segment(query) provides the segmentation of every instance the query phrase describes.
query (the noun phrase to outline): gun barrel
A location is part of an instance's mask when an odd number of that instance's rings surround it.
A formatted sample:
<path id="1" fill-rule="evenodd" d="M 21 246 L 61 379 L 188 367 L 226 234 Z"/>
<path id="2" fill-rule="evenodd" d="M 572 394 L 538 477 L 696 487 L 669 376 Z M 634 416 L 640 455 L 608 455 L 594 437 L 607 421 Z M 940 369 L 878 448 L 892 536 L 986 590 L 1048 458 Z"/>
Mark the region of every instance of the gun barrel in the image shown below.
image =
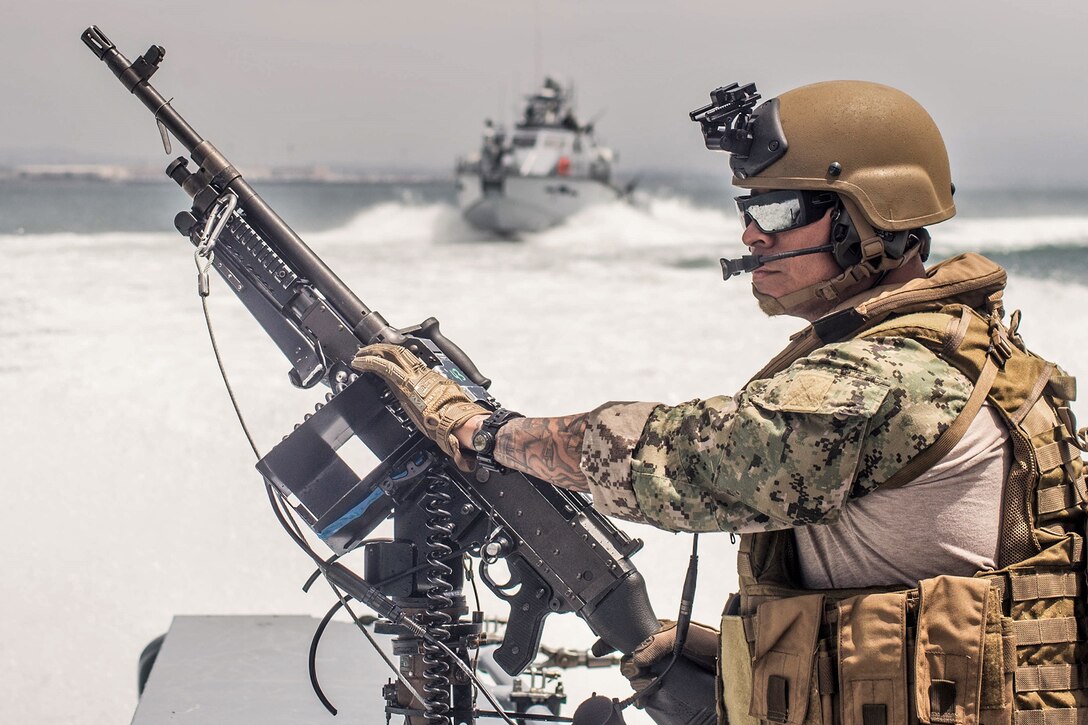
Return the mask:
<path id="1" fill-rule="evenodd" d="M 171 107 L 169 103 L 147 80 L 154 72 L 165 53 L 161 46 L 154 46 L 135 63 L 129 61 L 97 26 L 90 26 L 81 36 L 84 42 L 107 66 L 129 91 L 135 95 L 172 134 L 191 152 L 204 141 L 197 132 Z"/>
<path id="2" fill-rule="evenodd" d="M 97 26 L 91 26 L 81 35 L 83 41 L 110 69 L 123 85 L 151 111 L 157 121 L 189 151 L 192 159 L 201 167 L 220 191 L 230 190 L 237 195 L 250 223 L 275 242 L 277 249 L 300 274 L 310 280 L 326 300 L 364 343 L 390 336 L 392 331 L 385 319 L 367 307 L 256 192 L 229 161 L 209 142 L 203 139 L 196 131 L 148 81 L 166 52 L 159 46 L 154 46 L 135 62 L 130 62 Z"/>

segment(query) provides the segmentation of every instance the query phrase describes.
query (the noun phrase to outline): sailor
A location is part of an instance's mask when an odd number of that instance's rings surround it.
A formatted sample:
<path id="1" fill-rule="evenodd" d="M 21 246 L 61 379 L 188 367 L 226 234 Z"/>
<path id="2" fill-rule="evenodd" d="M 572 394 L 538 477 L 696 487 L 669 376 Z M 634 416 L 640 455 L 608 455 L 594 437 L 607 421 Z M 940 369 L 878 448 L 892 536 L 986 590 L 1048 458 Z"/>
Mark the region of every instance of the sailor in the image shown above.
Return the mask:
<path id="1" fill-rule="evenodd" d="M 697 113 L 709 146 L 729 152 L 734 184 L 750 193 L 737 198 L 750 256 L 722 262 L 727 275 L 750 271 L 753 294 L 766 314 L 796 316 L 810 323 L 736 394 L 676 404 L 613 402 L 583 414 L 541 419 L 483 410 L 401 348 L 380 344 L 363 349 L 353 364 L 388 381 L 418 425 L 462 465 L 505 466 L 592 496 L 595 507 L 610 515 L 675 531 L 740 533 L 739 593 L 727 603 L 720 632 L 698 627 L 684 654 L 720 672 L 718 702 L 722 721 L 872 725 L 908 723 L 1078 725 L 1088 722 L 1088 622 L 1084 586 L 1085 440 L 1070 412 L 1076 382 L 1059 367 L 1030 353 L 1018 333 L 1019 313 L 1004 316 L 1005 270 L 980 255 L 964 254 L 926 269 L 930 226 L 955 215 L 946 148 L 935 123 L 917 102 L 898 90 L 867 82 L 835 81 L 800 87 L 756 106 L 753 86 L 716 90 L 712 105 Z M 655 661 L 670 652 L 673 628 L 667 624 L 623 665 L 635 687 L 648 682 Z"/>

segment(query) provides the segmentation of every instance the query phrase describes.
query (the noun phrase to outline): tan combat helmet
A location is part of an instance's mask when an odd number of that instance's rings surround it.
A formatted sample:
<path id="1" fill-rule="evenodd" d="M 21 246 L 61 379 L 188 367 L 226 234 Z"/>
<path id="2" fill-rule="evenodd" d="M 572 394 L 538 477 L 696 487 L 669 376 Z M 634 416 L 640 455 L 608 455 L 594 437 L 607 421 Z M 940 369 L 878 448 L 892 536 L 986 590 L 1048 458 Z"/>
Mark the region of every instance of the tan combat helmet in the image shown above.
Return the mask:
<path id="1" fill-rule="evenodd" d="M 779 159 L 757 173 L 745 173 L 745 159 L 731 158 L 735 186 L 746 188 L 830 190 L 854 200 L 872 227 L 890 232 L 913 229 L 943 221 L 955 215 L 949 165 L 945 145 L 936 124 L 922 106 L 905 93 L 890 87 L 865 81 L 830 81 L 804 86 L 777 97 L 777 115 L 787 147 Z M 760 113 L 771 101 L 762 105 L 753 115 Z"/>
<path id="2" fill-rule="evenodd" d="M 729 151 L 734 185 L 747 189 L 831 191 L 842 201 L 843 211 L 833 229 L 834 256 L 845 271 L 842 276 L 779 300 L 787 309 L 814 296 L 832 300 L 857 281 L 892 270 L 904 262 L 906 249 L 919 246 L 924 256 L 928 236 L 914 230 L 951 218 L 955 213 L 952 182 L 945 145 L 936 124 L 922 106 L 905 93 L 890 87 L 865 81 L 828 81 L 800 87 L 755 106 L 760 97 L 753 84 L 722 87 L 711 93 L 712 104 L 692 112 L 691 119 L 700 122 L 709 149 Z"/>

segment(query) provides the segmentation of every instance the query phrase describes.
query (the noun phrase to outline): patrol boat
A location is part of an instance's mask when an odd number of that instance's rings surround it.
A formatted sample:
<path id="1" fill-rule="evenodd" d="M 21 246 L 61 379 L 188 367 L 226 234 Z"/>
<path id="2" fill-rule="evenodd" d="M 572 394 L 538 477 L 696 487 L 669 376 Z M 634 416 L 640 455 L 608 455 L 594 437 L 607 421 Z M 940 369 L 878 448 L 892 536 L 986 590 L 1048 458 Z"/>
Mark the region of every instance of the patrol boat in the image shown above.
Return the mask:
<path id="1" fill-rule="evenodd" d="M 557 225 L 589 205 L 611 202 L 624 197 L 632 190 L 618 188 L 611 183 L 611 170 L 617 156 L 612 149 L 596 144 L 593 122 L 583 124 L 575 117 L 570 90 L 550 77 L 546 77 L 541 88 L 527 97 L 523 115 L 511 134 L 487 119 L 480 151 L 458 161 L 456 169 L 459 206 L 465 219 L 478 229 L 504 235 L 538 231 Z"/>

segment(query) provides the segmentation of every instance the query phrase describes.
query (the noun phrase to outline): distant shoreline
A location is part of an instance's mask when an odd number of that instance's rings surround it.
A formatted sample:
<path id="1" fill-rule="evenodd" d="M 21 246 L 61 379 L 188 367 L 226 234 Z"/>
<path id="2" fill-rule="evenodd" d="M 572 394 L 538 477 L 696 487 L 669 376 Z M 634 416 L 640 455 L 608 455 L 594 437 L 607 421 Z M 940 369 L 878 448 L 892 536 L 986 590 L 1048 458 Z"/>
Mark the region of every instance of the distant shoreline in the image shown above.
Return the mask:
<path id="1" fill-rule="evenodd" d="M 323 166 L 290 168 L 251 168 L 244 171 L 247 180 L 265 182 L 360 183 L 410 183 L 450 181 L 454 178 L 452 170 L 447 173 L 432 171 L 357 171 L 333 169 Z M 169 182 L 163 167 L 135 166 L 103 164 L 27 164 L 10 166 L 0 166 L 0 181 L 11 180 L 76 180 L 118 182 Z"/>
<path id="2" fill-rule="evenodd" d="M 262 183 L 367 184 L 404 184 L 455 183 L 455 174 L 452 168 L 448 171 L 439 169 L 345 169 L 316 164 L 309 166 L 283 167 L 243 167 L 242 172 L 248 181 Z M 0 181 L 86 181 L 112 183 L 171 183 L 165 174 L 165 161 L 162 166 L 82 163 L 38 164 L 0 164 Z M 640 180 L 642 187 L 660 185 L 690 189 L 704 185 L 707 191 L 720 193 L 723 199 L 733 196 L 736 189 L 730 186 L 728 175 L 707 174 L 701 171 L 689 172 L 672 169 L 653 169 L 633 170 L 627 169 L 620 180 L 629 179 Z M 1077 196 L 1088 198 L 1088 186 L 1002 184 L 992 181 L 980 184 L 963 184 L 962 190 L 970 194 L 1013 191 L 1041 194 L 1051 193 L 1057 196 Z"/>

